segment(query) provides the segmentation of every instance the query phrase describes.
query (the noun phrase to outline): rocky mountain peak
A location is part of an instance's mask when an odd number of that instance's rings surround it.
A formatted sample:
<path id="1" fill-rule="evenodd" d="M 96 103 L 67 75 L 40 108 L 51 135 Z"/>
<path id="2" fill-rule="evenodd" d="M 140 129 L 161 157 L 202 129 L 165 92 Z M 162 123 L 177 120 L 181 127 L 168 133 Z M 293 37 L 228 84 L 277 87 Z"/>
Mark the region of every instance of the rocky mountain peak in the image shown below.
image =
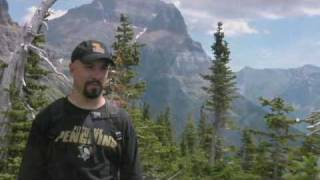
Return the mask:
<path id="1" fill-rule="evenodd" d="M 168 31 L 177 33 L 182 34 L 187 34 L 187 28 L 185 23 L 183 17 L 178 9 L 172 4 L 169 4 L 165 7 L 160 9 L 157 14 L 156 16 L 151 23 L 150 28 L 150 30 L 168 30 Z"/>
<path id="2" fill-rule="evenodd" d="M 0 0 L 0 24 L 7 24 L 11 23 L 11 19 L 8 12 L 8 4 L 6 0 Z"/>

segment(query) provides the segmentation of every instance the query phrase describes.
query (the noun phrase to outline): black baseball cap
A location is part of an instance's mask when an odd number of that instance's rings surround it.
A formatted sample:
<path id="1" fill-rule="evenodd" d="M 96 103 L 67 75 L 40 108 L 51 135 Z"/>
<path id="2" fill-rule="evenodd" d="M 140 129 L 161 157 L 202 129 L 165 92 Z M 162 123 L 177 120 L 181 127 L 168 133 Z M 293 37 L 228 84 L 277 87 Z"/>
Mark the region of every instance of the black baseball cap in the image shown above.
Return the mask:
<path id="1" fill-rule="evenodd" d="M 88 41 L 83 41 L 79 44 L 76 47 L 73 51 L 71 57 L 71 61 L 74 62 L 75 60 L 79 60 L 84 63 L 91 63 L 98 60 L 102 60 L 105 61 L 106 65 L 110 65 L 114 66 L 115 65 L 112 59 L 112 57 L 110 53 L 108 51 L 106 47 L 102 42 L 94 40 L 86 40 Z"/>

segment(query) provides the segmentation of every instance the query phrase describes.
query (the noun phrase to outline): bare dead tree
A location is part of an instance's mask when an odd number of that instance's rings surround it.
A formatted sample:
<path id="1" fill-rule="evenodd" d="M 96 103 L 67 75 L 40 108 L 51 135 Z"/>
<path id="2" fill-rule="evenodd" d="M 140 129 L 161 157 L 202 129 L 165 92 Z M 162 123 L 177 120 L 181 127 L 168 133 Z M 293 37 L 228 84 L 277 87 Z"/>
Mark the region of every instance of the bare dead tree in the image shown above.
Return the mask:
<path id="1" fill-rule="evenodd" d="M 40 4 L 30 22 L 26 23 L 26 24 L 23 28 L 22 35 L 20 38 L 19 42 L 21 42 L 20 46 L 17 46 L 13 54 L 8 61 L 8 66 L 4 70 L 2 78 L 0 80 L 0 137 L 1 139 L 5 136 L 8 131 L 6 125 L 9 121 L 9 117 L 7 116 L 7 112 L 11 109 L 11 105 L 9 93 L 10 86 L 13 85 L 19 92 L 19 96 L 23 97 L 23 93 L 22 88 L 25 84 L 24 81 L 25 69 L 27 58 L 28 53 L 30 50 L 37 53 L 40 57 L 46 61 L 48 61 L 44 51 L 32 45 L 34 38 L 40 35 L 39 33 L 41 28 L 44 24 L 46 27 L 46 18 L 49 13 L 49 8 L 58 0 L 42 0 L 41 4 Z M 49 63 L 56 73 L 58 73 L 53 65 Z M 2 142 L 1 146 L 5 145 Z"/>

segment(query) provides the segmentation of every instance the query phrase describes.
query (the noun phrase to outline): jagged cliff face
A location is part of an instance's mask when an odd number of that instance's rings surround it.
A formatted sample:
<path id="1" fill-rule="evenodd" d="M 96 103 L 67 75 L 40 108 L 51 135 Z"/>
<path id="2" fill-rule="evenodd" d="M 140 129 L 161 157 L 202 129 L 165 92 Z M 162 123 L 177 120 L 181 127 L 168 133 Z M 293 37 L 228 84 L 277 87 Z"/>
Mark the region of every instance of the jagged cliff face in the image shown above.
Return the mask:
<path id="1" fill-rule="evenodd" d="M 101 40 L 111 47 L 115 34 L 116 28 L 119 24 L 120 12 L 128 15 L 135 31 L 137 41 L 146 45 L 142 50 L 142 60 L 141 64 L 138 68 L 139 74 L 139 79 L 146 81 L 148 87 L 144 99 L 146 102 L 150 103 L 154 110 L 163 110 L 166 106 L 170 106 L 176 114 L 175 118 L 184 121 L 189 112 L 197 113 L 197 109 L 202 101 L 200 98 L 203 93 L 200 88 L 204 85 L 204 81 L 200 78 L 199 73 L 207 70 L 209 61 L 200 44 L 192 40 L 188 34 L 186 25 L 182 16 L 178 10 L 174 5 L 165 3 L 158 0 L 123 0 L 119 1 L 115 0 L 96 0 L 89 4 L 69 10 L 67 14 L 62 17 L 49 22 L 48 41 L 52 49 L 55 49 L 57 56 L 61 55 L 65 60 L 61 63 L 68 64 L 69 62 L 70 54 L 75 45 L 83 39 L 97 39 Z M 175 126 L 180 129 L 183 123 L 179 122 Z"/>
<path id="2" fill-rule="evenodd" d="M 6 0 L 0 0 L 0 40 L 1 38 L 0 45 L 0 60 L 4 62 L 7 62 L 10 56 L 13 52 L 15 48 L 18 43 L 21 31 L 20 27 L 15 23 L 13 22 L 12 21 L 8 13 L 8 4 Z"/>
<path id="3" fill-rule="evenodd" d="M 11 23 L 11 19 L 8 13 L 8 4 L 6 0 L 0 0 L 0 23 L 3 24 L 7 24 Z"/>

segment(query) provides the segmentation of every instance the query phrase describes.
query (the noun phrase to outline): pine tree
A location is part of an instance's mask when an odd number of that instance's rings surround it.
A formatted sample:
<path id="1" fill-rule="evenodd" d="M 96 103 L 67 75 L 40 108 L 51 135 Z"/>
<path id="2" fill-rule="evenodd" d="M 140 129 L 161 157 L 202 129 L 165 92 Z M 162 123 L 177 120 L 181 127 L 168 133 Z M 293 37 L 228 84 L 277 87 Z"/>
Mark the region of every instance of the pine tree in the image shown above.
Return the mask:
<path id="1" fill-rule="evenodd" d="M 0 150 L 6 154 L 5 158 L 0 160 L 0 179 L 7 180 L 12 180 L 16 179 L 16 175 L 18 174 L 19 166 L 21 162 L 22 156 L 22 152 L 25 146 L 26 140 L 27 142 L 28 132 L 31 127 L 31 121 L 28 121 L 28 110 L 23 102 L 18 98 L 19 92 L 12 84 L 9 90 L 10 97 L 12 104 L 12 108 L 7 114 L 10 118 L 10 122 L 8 122 L 7 126 L 9 130 L 7 135 L 5 137 L 4 141 L 6 142 L 7 146 Z"/>
<path id="2" fill-rule="evenodd" d="M 139 148 L 143 165 L 144 173 L 146 175 L 146 179 L 165 179 L 172 176 L 174 174 L 179 170 L 178 159 L 178 149 L 174 142 L 173 133 L 170 120 L 170 109 L 166 109 L 166 112 L 160 114 L 156 121 L 151 118 L 148 105 L 144 104 L 143 108 L 140 108 L 134 104 L 142 95 L 145 89 L 145 83 L 137 80 L 136 68 L 140 62 L 140 50 L 142 45 L 136 42 L 134 38 L 134 33 L 127 15 L 121 14 L 120 17 L 120 24 L 117 29 L 115 37 L 116 40 L 112 46 L 115 53 L 113 57 L 116 66 L 111 75 L 112 79 L 106 87 L 107 94 L 111 99 L 116 100 L 119 104 L 128 109 L 133 120 L 134 125 L 136 129 L 138 137 Z"/>
<path id="3" fill-rule="evenodd" d="M 113 58 L 116 64 L 116 68 L 115 69 L 116 75 L 113 76 L 113 84 L 109 93 L 113 93 L 110 97 L 115 96 L 119 98 L 119 101 L 121 101 L 123 106 L 125 106 L 131 101 L 136 100 L 143 94 L 145 87 L 145 83 L 141 81 L 137 81 L 136 78 L 137 74 L 134 68 L 139 64 L 140 60 L 140 50 L 142 45 L 136 42 L 134 38 L 134 33 L 130 23 L 129 22 L 129 18 L 123 14 L 121 14 L 120 19 L 120 24 L 117 29 L 115 37 L 116 41 L 113 43 L 113 47 L 115 54 Z"/>
<path id="4" fill-rule="evenodd" d="M 236 160 L 230 160 L 227 162 L 222 162 L 214 166 L 211 172 L 210 179 L 227 180 L 263 180 L 260 176 L 250 173 L 244 172 L 241 167 L 240 163 Z"/>
<path id="5" fill-rule="evenodd" d="M 256 147 L 252 139 L 250 130 L 246 129 L 244 131 L 243 129 L 242 145 L 240 153 L 241 163 L 242 169 L 247 172 L 251 171 L 253 168 L 255 164 Z"/>
<path id="6" fill-rule="evenodd" d="M 138 107 L 129 109 L 130 114 L 133 119 L 133 121 L 138 137 L 139 148 L 141 157 L 141 161 L 143 165 L 144 173 L 146 175 L 146 179 L 165 179 L 173 174 L 179 170 L 179 165 L 180 164 L 178 153 L 179 153 L 178 148 L 175 143 L 169 143 L 167 138 L 159 139 L 159 132 L 168 128 L 163 125 L 150 118 L 143 119 L 144 114 L 143 109 L 137 108 Z M 168 135 L 165 131 L 164 133 Z M 163 136 L 167 137 L 166 135 Z"/>
<path id="7" fill-rule="evenodd" d="M 24 88 L 25 96 L 23 99 L 19 98 L 19 92 L 12 84 L 9 90 L 10 97 L 12 104 L 12 109 L 6 114 L 10 117 L 10 121 L 7 126 L 10 131 L 5 137 L 5 139 L 7 146 L 0 151 L 4 152 L 8 155 L 5 158 L 0 160 L 0 179 L 7 180 L 15 180 L 19 169 L 22 158 L 22 154 L 25 148 L 28 136 L 32 121 L 31 120 L 32 116 L 30 115 L 38 111 L 48 103 L 48 101 L 45 95 L 46 86 L 40 84 L 39 81 L 41 77 L 46 76 L 49 72 L 40 67 L 39 63 L 41 59 L 35 53 L 29 52 L 27 60 L 25 75 L 26 85 Z M 33 44 L 36 46 L 40 46 L 44 41 L 44 36 L 39 36 L 34 39 Z M 30 112 L 31 108 L 34 112 Z"/>
<path id="8" fill-rule="evenodd" d="M 320 123 L 320 112 L 313 112 L 313 113 L 302 122 L 304 122 L 308 124 L 309 130 L 308 135 L 306 136 L 304 141 L 301 150 L 304 154 L 309 153 L 311 153 L 317 156 L 319 156 L 320 154 L 320 134 L 319 129 L 320 129 L 318 125 L 316 125 Z"/>
<path id="9" fill-rule="evenodd" d="M 40 60 L 39 56 L 31 52 L 30 51 L 27 61 L 25 78 L 26 82 L 26 86 L 24 89 L 26 96 L 27 105 L 28 103 L 36 112 L 38 111 L 49 103 L 47 97 L 45 93 L 47 89 L 47 86 L 40 83 L 39 82 L 40 79 L 46 76 L 51 72 L 47 70 L 46 70 L 40 66 Z M 43 36 L 39 36 L 34 39 L 33 43 L 35 46 L 42 47 L 42 46 L 45 42 L 45 37 Z"/>
<path id="10" fill-rule="evenodd" d="M 289 172 L 284 175 L 284 179 L 305 179 L 316 180 L 320 178 L 320 168 L 318 164 L 320 153 L 320 140 L 319 127 L 320 117 L 320 112 L 314 112 L 302 122 L 308 123 L 309 131 L 305 137 L 302 146 L 296 154 L 295 152 L 292 156 L 293 161 L 289 166 Z"/>
<path id="11" fill-rule="evenodd" d="M 208 153 L 204 151 L 201 147 L 201 144 L 199 144 L 199 134 L 197 131 L 198 129 L 195 123 L 195 119 L 193 118 L 192 114 L 189 114 L 187 122 L 185 127 L 182 133 L 182 136 L 180 144 L 181 163 L 181 167 L 182 175 L 178 178 L 182 179 L 191 180 L 196 180 L 211 179 L 209 176 L 211 171 L 208 162 L 207 157 L 208 159 Z"/>
<path id="12" fill-rule="evenodd" d="M 207 121 L 207 117 L 206 115 L 204 106 L 201 106 L 200 113 L 200 118 L 198 126 L 198 131 L 197 129 L 198 134 L 199 144 L 199 148 L 200 148 L 204 151 L 206 155 L 209 155 L 210 150 L 211 146 L 212 128 L 208 122 Z"/>
<path id="13" fill-rule="evenodd" d="M 262 106 L 267 107 L 271 111 L 267 113 L 264 118 L 269 129 L 269 132 L 255 132 L 264 136 L 270 140 L 267 142 L 267 146 L 264 147 L 267 152 L 267 159 L 270 160 L 268 170 L 266 169 L 263 175 L 268 176 L 264 178 L 269 178 L 275 180 L 280 180 L 289 162 L 288 154 L 290 153 L 289 145 L 289 141 L 295 141 L 298 136 L 299 135 L 290 133 L 290 127 L 297 122 L 293 119 L 288 117 L 288 113 L 293 111 L 293 109 L 290 105 L 286 104 L 284 100 L 278 97 L 277 97 L 270 100 L 262 98 L 260 99 Z"/>
<path id="14" fill-rule="evenodd" d="M 157 119 L 156 124 L 160 126 L 161 128 L 158 129 L 156 133 L 160 141 L 163 145 L 170 145 L 174 143 L 173 132 L 171 122 L 170 113 L 170 109 L 168 106 L 165 111 L 166 112 L 160 113 L 160 114 Z"/>
<path id="15" fill-rule="evenodd" d="M 188 120 L 185 128 L 183 133 L 182 134 L 182 143 L 184 143 L 180 146 L 184 146 L 186 151 L 185 155 L 186 154 L 193 154 L 195 151 L 198 145 L 197 141 L 198 141 L 197 135 L 197 131 L 194 118 L 193 118 L 191 114 L 190 114 L 188 118 Z"/>
<path id="16" fill-rule="evenodd" d="M 142 119 L 145 120 L 150 119 L 150 105 L 144 102 L 143 105 L 143 114 Z"/>
<path id="17" fill-rule="evenodd" d="M 292 160 L 289 165 L 288 163 L 287 169 L 289 169 L 283 174 L 282 179 L 285 180 L 317 180 L 320 178 L 319 175 L 320 169 L 317 165 L 318 157 L 312 154 L 301 155 L 297 161 L 297 154 L 292 154 Z"/>
<path id="18" fill-rule="evenodd" d="M 228 111 L 230 109 L 232 100 L 235 98 L 235 90 L 236 92 L 235 83 L 235 76 L 228 64 L 230 60 L 230 52 L 228 47 L 228 43 L 224 39 L 224 34 L 222 31 L 222 24 L 223 23 L 219 22 L 217 32 L 214 34 L 215 38 L 215 43 L 211 46 L 214 56 L 214 60 L 212 60 L 212 66 L 208 69 L 210 69 L 210 75 L 201 75 L 205 80 L 209 81 L 209 87 L 202 87 L 208 93 L 209 97 L 207 104 L 207 108 L 211 110 L 214 114 L 214 118 L 212 121 L 213 125 L 213 129 L 210 158 L 210 163 L 213 164 L 218 161 L 221 160 L 223 147 L 222 146 L 222 129 L 226 126 Z"/>
<path id="19" fill-rule="evenodd" d="M 260 175 L 263 179 L 267 179 L 269 180 L 272 174 L 273 167 L 273 163 L 271 158 L 270 157 L 270 151 L 271 145 L 269 142 L 263 141 L 257 145 L 256 154 L 257 152 L 255 163 L 253 167 L 254 167 L 252 172 L 255 174 Z"/>

